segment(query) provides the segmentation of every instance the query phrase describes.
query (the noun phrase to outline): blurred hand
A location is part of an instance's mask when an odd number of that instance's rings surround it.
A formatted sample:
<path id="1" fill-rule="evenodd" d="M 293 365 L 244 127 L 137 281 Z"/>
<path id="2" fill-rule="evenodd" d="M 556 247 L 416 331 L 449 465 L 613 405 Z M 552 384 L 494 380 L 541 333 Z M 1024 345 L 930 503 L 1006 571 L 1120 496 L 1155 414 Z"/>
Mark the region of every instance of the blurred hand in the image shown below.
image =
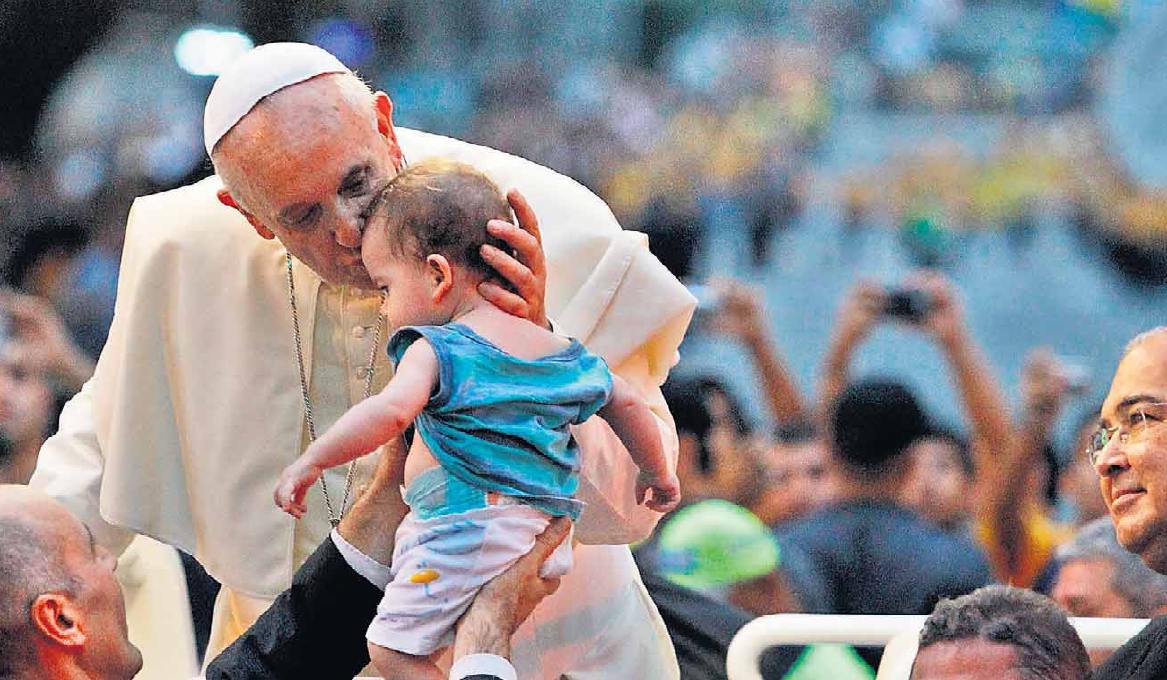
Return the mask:
<path id="1" fill-rule="evenodd" d="M 8 291 L 0 294 L 0 309 L 10 317 L 13 335 L 30 346 L 35 354 L 35 361 L 71 388 L 79 389 L 81 383 L 87 380 L 92 371 L 92 363 L 74 342 L 62 319 L 49 302 L 38 297 Z"/>
<path id="2" fill-rule="evenodd" d="M 763 313 L 760 296 L 757 291 L 735 280 L 722 278 L 715 278 L 708 283 L 722 301 L 713 320 L 713 329 L 734 336 L 746 343 L 763 337 L 765 329 L 765 317 Z"/>
<path id="3" fill-rule="evenodd" d="M 1024 411 L 1027 417 L 1036 417 L 1051 422 L 1060 411 L 1070 393 L 1070 386 L 1066 369 L 1049 347 L 1041 347 L 1030 352 L 1027 356 L 1022 376 L 1021 387 Z"/>
<path id="4" fill-rule="evenodd" d="M 882 317 L 886 298 L 886 293 L 882 287 L 868 280 L 862 280 L 849 292 L 840 309 L 836 323 L 836 335 L 845 345 L 854 345 L 864 340 Z"/>
<path id="5" fill-rule="evenodd" d="M 962 307 L 950 281 L 938 272 L 932 271 L 914 273 L 906 279 L 905 284 L 909 289 L 921 291 L 928 296 L 931 305 L 927 317 L 918 325 L 932 336 L 941 344 L 946 346 L 961 340 L 966 336 L 966 326 Z"/>

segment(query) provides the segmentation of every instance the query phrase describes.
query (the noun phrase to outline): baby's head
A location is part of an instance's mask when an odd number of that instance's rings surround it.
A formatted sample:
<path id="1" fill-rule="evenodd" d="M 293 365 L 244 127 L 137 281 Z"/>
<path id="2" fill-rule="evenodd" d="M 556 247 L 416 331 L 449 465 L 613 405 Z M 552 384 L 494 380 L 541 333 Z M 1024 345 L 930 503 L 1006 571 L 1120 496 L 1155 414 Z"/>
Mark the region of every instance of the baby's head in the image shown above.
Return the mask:
<path id="1" fill-rule="evenodd" d="M 485 226 L 490 219 L 513 220 L 508 202 L 499 189 L 490 179 L 467 164 L 443 159 L 431 159 L 410 166 L 387 185 L 368 219 L 362 244 L 362 257 L 374 284 L 388 292 L 384 312 L 394 326 L 446 323 L 460 306 L 477 296 L 477 285 L 484 280 L 497 278 L 497 273 L 481 256 L 481 245 L 489 243 L 509 253 L 505 243 L 489 235 Z"/>

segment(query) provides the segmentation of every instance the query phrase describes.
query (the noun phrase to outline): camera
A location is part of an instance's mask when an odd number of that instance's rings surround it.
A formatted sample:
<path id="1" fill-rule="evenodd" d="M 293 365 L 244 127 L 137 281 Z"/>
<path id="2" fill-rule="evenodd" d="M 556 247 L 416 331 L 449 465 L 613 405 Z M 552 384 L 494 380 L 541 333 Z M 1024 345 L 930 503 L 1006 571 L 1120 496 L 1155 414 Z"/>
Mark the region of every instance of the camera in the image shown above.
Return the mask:
<path id="1" fill-rule="evenodd" d="M 912 323 L 919 323 L 926 320 L 933 307 L 933 301 L 930 295 L 925 292 L 917 290 L 900 288 L 891 288 L 886 290 L 883 315 L 889 318 L 896 319 Z"/>

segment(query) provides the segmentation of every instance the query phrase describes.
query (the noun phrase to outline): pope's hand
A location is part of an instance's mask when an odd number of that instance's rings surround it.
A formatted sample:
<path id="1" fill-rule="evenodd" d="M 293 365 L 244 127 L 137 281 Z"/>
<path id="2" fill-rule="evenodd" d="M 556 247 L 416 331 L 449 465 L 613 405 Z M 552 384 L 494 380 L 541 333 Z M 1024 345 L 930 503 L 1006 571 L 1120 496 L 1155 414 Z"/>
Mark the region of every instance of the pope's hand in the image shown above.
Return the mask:
<path id="1" fill-rule="evenodd" d="M 298 461 L 284 469 L 274 494 L 274 498 L 276 505 L 289 514 L 301 519 L 307 511 L 305 499 L 307 491 L 320 477 L 323 469 L 317 466 Z"/>
<path id="2" fill-rule="evenodd" d="M 494 305 L 511 314 L 525 318 L 542 327 L 547 327 L 545 304 L 546 278 L 546 262 L 541 243 L 541 234 L 538 221 L 532 208 L 518 190 L 512 189 L 506 195 L 516 217 L 517 225 L 501 220 L 492 220 L 486 225 L 490 235 L 503 241 L 514 251 L 515 257 L 490 244 L 484 244 L 481 249 L 482 258 L 512 285 L 513 290 L 508 290 L 496 283 L 487 281 L 478 285 L 479 293 Z"/>
<path id="3" fill-rule="evenodd" d="M 681 498 L 680 484 L 677 475 L 671 472 L 659 477 L 642 470 L 637 480 L 636 491 L 636 497 L 639 503 L 658 513 L 667 513 L 676 508 Z M 648 494 L 651 489 L 651 498 Z"/>

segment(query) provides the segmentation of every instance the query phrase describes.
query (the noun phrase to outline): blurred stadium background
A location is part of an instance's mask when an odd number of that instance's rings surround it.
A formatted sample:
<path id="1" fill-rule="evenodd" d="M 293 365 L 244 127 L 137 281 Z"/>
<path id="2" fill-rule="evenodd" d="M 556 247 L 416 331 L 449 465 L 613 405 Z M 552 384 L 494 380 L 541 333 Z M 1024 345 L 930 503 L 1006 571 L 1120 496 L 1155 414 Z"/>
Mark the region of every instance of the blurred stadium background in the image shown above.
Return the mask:
<path id="1" fill-rule="evenodd" d="M 201 144 L 202 103 L 221 64 L 253 44 L 279 40 L 310 40 L 332 51 L 395 101 L 395 122 L 498 147 L 569 174 L 605 197 L 625 227 L 650 233 L 654 249 L 675 273 L 696 285 L 713 276 L 731 276 L 760 287 L 776 339 L 805 391 L 810 392 L 841 295 L 862 275 L 892 285 L 917 266 L 938 266 L 960 287 L 973 331 L 985 346 L 1000 379 L 1015 396 L 1025 350 L 1048 344 L 1091 377 L 1079 411 L 1100 397 L 1126 338 L 1161 321 L 1167 304 L 1167 129 L 1158 119 L 1167 82 L 1155 76 L 1167 50 L 1167 11 L 1151 0 L 616 0 L 332 1 L 202 0 L 186 3 L 139 0 L 4 0 L 0 7 L 0 54 L 4 99 L 0 112 L 0 259 L 10 283 L 52 299 L 86 349 L 98 352 L 112 311 L 121 233 L 132 196 L 185 184 L 210 172 Z M 937 414 L 957 421 L 957 404 L 936 349 L 910 330 L 885 328 L 861 351 L 858 369 L 896 374 L 912 384 Z M 753 420 L 765 420 L 756 383 L 739 347 L 697 319 L 678 372 L 717 371 L 742 395 Z"/>

